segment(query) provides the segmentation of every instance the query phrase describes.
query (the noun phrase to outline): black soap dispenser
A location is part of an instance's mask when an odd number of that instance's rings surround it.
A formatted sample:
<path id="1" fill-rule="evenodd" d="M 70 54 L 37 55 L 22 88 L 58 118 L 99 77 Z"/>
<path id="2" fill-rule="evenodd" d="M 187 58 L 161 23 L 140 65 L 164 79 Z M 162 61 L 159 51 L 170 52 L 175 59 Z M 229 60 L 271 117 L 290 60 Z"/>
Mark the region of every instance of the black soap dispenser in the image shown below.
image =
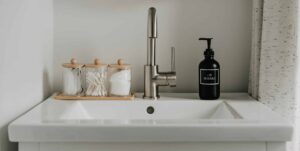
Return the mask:
<path id="1" fill-rule="evenodd" d="M 201 41 L 203 40 L 207 41 L 207 48 L 204 53 L 205 58 L 199 65 L 199 95 L 201 99 L 210 100 L 215 100 L 219 98 L 220 94 L 220 67 L 219 63 L 215 60 L 214 59 L 214 52 L 211 48 L 211 42 L 212 38 L 202 38 L 198 39 Z"/>

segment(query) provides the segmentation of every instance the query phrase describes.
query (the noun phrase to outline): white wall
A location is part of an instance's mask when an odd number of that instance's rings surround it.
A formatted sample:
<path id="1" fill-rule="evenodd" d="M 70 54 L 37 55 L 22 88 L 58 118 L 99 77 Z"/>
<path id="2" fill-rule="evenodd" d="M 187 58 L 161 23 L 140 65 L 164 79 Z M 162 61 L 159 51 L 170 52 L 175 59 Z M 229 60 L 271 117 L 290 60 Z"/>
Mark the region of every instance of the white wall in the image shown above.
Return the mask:
<path id="1" fill-rule="evenodd" d="M 203 51 L 206 44 L 197 40 L 200 37 L 214 37 L 213 46 L 216 53 L 216 59 L 221 63 L 221 86 L 223 91 L 247 91 L 248 81 L 251 34 L 251 0 L 151 0 L 55 0 L 54 5 L 54 56 L 55 90 L 61 89 L 61 75 L 62 69 L 61 64 L 68 61 L 71 57 L 75 57 L 82 62 L 91 62 L 97 56 L 107 63 L 111 63 L 118 58 L 123 58 L 133 66 L 133 90 L 138 91 L 143 91 L 143 67 L 146 62 L 146 33 L 147 9 L 151 6 L 157 7 L 158 11 L 158 23 L 159 33 L 157 55 L 157 62 L 162 70 L 170 70 L 170 47 L 175 46 L 177 50 L 176 62 L 178 75 L 177 88 L 166 88 L 171 91 L 184 92 L 198 92 L 198 64 L 203 58 Z"/>
<path id="2" fill-rule="evenodd" d="M 17 143 L 9 143 L 7 133 L 7 124 L 32 107 L 43 100 L 47 96 L 51 93 L 51 80 L 50 82 L 52 70 L 53 58 L 52 46 L 53 48 L 52 31 L 53 24 L 52 17 L 52 0 L 0 0 L 0 151 L 13 151 L 17 150 Z"/>

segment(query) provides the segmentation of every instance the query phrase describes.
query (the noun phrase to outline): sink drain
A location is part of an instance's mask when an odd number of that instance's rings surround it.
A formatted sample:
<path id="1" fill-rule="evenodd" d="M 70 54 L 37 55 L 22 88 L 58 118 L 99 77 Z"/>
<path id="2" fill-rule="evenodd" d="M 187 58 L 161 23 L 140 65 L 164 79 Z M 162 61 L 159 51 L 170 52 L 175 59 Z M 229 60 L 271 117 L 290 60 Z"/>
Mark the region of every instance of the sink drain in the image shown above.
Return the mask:
<path id="1" fill-rule="evenodd" d="M 154 107 L 150 106 L 149 107 L 148 106 L 146 110 L 148 114 L 153 114 L 155 110 Z"/>

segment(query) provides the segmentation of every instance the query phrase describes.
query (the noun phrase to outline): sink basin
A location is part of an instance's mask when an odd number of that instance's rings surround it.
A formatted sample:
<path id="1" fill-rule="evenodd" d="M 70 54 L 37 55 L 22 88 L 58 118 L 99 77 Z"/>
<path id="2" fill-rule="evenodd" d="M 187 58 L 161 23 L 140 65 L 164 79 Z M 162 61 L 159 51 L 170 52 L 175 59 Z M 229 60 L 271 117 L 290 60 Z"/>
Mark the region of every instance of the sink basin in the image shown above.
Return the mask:
<path id="1" fill-rule="evenodd" d="M 192 120 L 217 119 L 241 119 L 241 116 L 233 109 L 226 103 L 222 101 L 207 102 L 201 101 L 173 101 L 166 99 L 163 101 L 150 101 L 128 102 L 122 101 L 124 102 L 96 101 L 77 101 L 73 102 L 67 101 L 57 101 L 45 102 L 44 114 L 42 117 L 44 122 L 51 122 L 82 121 L 88 122 L 89 121 L 118 121 L 122 122 L 147 121 L 154 121 L 167 120 L 175 122 L 177 121 L 188 120 L 192 121 Z"/>
<path id="2" fill-rule="evenodd" d="M 141 99 L 141 95 L 139 93 L 134 101 L 69 101 L 55 100 L 51 97 L 9 125 L 9 136 L 11 141 L 22 142 L 90 142 L 88 141 L 97 142 L 211 142 L 234 141 L 286 141 L 291 139 L 292 131 L 292 125 L 283 119 L 278 115 L 262 104 L 253 99 L 244 93 L 234 93 L 222 94 L 220 99 L 216 101 L 207 101 L 199 100 L 197 94 L 185 93 L 177 93 L 175 94 L 162 94 L 161 99 L 154 101 Z"/>

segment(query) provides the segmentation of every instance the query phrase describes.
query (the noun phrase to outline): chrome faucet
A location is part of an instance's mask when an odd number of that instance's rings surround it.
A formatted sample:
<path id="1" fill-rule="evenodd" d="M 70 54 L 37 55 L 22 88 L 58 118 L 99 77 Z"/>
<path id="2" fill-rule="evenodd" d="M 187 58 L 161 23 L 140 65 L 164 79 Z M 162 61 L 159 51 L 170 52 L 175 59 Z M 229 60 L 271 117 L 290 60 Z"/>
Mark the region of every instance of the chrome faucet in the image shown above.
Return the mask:
<path id="1" fill-rule="evenodd" d="M 159 72 L 158 65 L 156 65 L 156 40 L 158 36 L 157 33 L 157 19 L 156 10 L 154 7 L 150 7 L 148 13 L 148 34 L 147 59 L 147 63 L 144 67 L 144 99 L 158 99 L 159 97 L 159 86 L 168 86 L 175 87 L 176 85 L 176 81 L 175 62 L 175 49 L 173 46 L 171 49 L 171 71 L 169 72 Z"/>

